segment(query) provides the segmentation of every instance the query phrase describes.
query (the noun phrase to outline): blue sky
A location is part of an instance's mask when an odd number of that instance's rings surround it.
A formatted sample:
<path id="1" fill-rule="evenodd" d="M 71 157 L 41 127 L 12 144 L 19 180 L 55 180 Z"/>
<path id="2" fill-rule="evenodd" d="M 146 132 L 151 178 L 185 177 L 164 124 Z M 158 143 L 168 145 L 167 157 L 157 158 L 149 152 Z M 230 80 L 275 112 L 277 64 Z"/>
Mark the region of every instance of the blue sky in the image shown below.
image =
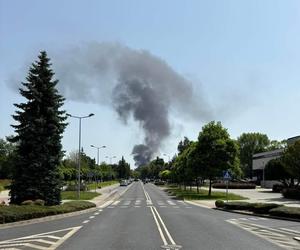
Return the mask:
<path id="1" fill-rule="evenodd" d="M 16 74 L 20 77 L 19 81 L 24 80 L 29 63 L 35 60 L 39 50 L 47 50 L 50 57 L 68 48 L 76 47 L 89 42 L 119 42 L 135 49 L 145 49 L 166 61 L 173 69 L 193 82 L 194 92 L 201 91 L 214 111 L 214 119 L 220 120 L 234 138 L 245 132 L 264 132 L 272 139 L 283 139 L 300 134 L 300 118 L 299 114 L 300 92 L 300 1 L 253 1 L 242 1 L 137 1 L 68 1 L 64 0 L 56 1 L 11 1 L 0 0 L 0 88 L 0 139 L 14 132 L 10 126 L 13 121 L 11 116 L 14 112 L 13 104 L 23 100 L 10 86 L 10 78 Z M 131 120 L 127 126 L 120 122 L 116 113 L 110 107 L 83 103 L 67 100 L 65 107 L 70 113 L 78 114 L 95 113 L 94 117 L 83 122 L 83 145 L 85 150 L 92 158 L 97 154 L 89 145 L 107 145 L 107 149 L 101 152 L 101 161 L 107 155 L 115 155 L 119 158 L 123 155 L 133 165 L 131 154 L 132 146 L 142 140 L 143 136 L 138 124 Z M 174 154 L 179 140 L 185 135 L 194 140 L 204 123 L 199 119 L 189 120 L 181 119 L 179 115 L 171 118 L 172 131 L 171 136 L 164 142 L 159 153 Z M 64 134 L 63 145 L 67 152 L 77 149 L 77 133 L 78 125 L 76 121 L 70 119 L 70 124 Z M 52 59 L 54 70 L 56 58 Z"/>

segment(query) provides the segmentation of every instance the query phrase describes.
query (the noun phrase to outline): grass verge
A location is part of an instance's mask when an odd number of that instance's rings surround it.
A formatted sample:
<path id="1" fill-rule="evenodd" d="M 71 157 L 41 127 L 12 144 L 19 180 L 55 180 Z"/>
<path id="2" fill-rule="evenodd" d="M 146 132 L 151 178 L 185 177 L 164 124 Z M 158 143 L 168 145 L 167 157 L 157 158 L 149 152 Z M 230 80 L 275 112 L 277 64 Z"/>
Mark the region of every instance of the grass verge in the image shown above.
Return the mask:
<path id="1" fill-rule="evenodd" d="M 4 190 L 10 189 L 9 188 L 10 183 L 11 185 L 11 180 L 7 179 L 0 179 L 0 192 Z"/>
<path id="2" fill-rule="evenodd" d="M 117 184 L 120 182 L 118 181 L 112 180 L 114 181 L 108 181 L 100 182 L 97 184 L 96 182 L 88 184 L 87 187 L 88 185 L 89 190 L 94 190 L 96 188 L 101 188 L 112 185 Z"/>
<path id="3" fill-rule="evenodd" d="M 61 191 L 62 200 L 78 200 L 77 193 L 77 191 L 63 191 L 62 193 Z M 90 200 L 102 194 L 100 194 L 100 193 L 84 191 L 81 191 L 80 194 L 80 200 Z"/>
<path id="4" fill-rule="evenodd" d="M 226 194 L 225 192 L 211 192 L 211 196 L 208 196 L 208 190 L 206 190 L 200 189 L 198 194 L 196 190 L 185 190 L 178 188 L 172 188 L 168 187 L 166 191 L 172 195 L 173 195 L 180 199 L 195 200 L 225 200 L 227 199 Z M 248 198 L 238 195 L 232 193 L 228 193 L 228 200 L 244 200 L 248 199 Z"/>
<path id="5" fill-rule="evenodd" d="M 83 210 L 90 208 L 95 207 L 95 204 L 87 201 L 70 201 L 72 202 L 67 202 L 61 205 L 53 206 L 28 205 L 20 205 L 0 206 L 0 224 L 32 219 L 39 218 L 47 216 L 60 214 L 73 212 Z"/>

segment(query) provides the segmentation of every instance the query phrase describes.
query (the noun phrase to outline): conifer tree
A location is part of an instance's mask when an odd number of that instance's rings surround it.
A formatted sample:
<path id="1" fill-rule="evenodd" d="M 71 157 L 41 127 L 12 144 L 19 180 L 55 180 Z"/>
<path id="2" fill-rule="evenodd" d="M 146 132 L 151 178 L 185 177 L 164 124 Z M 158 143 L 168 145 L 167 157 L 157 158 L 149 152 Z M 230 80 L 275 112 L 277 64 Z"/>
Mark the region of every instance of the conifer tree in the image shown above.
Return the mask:
<path id="1" fill-rule="evenodd" d="M 26 200 L 33 200 L 40 199 L 44 200 L 46 205 L 52 205 L 59 204 L 61 199 L 60 193 L 61 183 L 59 172 L 59 164 L 63 155 L 61 141 L 63 132 L 67 124 L 65 122 L 66 118 L 65 111 L 61 110 L 65 99 L 59 94 L 56 88 L 58 81 L 53 79 L 54 73 L 51 68 L 50 60 L 47 56 L 46 51 L 41 51 L 37 61 L 32 64 L 25 82 L 19 90 L 20 94 L 26 99 L 26 103 L 14 104 L 18 109 L 13 117 L 17 123 L 11 126 L 15 129 L 16 135 L 10 140 L 17 143 L 17 159 L 15 164 L 10 193 L 12 204 L 19 204 Z"/>

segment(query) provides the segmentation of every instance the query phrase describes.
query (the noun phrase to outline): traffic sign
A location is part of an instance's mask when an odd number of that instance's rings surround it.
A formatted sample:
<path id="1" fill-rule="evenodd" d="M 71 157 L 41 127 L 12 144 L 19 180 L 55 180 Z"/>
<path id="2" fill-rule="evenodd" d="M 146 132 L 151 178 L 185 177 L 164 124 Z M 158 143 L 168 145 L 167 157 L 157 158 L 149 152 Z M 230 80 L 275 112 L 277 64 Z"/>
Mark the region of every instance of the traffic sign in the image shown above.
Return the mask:
<path id="1" fill-rule="evenodd" d="M 223 179 L 226 180 L 230 180 L 231 178 L 231 176 L 228 170 L 224 172 Z"/>

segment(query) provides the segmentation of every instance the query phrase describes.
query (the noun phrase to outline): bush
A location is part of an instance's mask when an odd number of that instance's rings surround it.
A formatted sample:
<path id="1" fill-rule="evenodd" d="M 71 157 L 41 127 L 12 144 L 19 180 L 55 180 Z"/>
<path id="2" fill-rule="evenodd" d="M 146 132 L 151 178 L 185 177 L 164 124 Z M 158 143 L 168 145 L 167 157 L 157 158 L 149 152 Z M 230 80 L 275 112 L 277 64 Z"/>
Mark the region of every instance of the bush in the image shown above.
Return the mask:
<path id="1" fill-rule="evenodd" d="M 284 189 L 284 185 L 282 184 L 274 184 L 272 188 L 272 191 L 278 193 L 279 193 Z"/>
<path id="2" fill-rule="evenodd" d="M 215 206 L 219 208 L 219 207 L 222 208 L 224 207 L 224 201 L 222 200 L 216 200 L 215 205 Z"/>
<path id="3" fill-rule="evenodd" d="M 278 216 L 283 217 L 298 219 L 300 219 L 300 208 L 296 207 L 288 207 L 283 206 L 279 207 L 272 209 L 269 211 L 270 215 Z"/>
<path id="4" fill-rule="evenodd" d="M 230 210 L 246 210 L 251 211 L 251 210 L 254 206 L 255 204 L 254 203 L 242 202 L 226 202 L 228 203 L 224 203 L 224 208 Z"/>
<path id="5" fill-rule="evenodd" d="M 300 201 L 300 188 L 286 188 L 282 190 L 282 195 L 286 198 L 295 199 L 299 199 Z"/>
<path id="6" fill-rule="evenodd" d="M 7 206 L 0 206 L 0 223 L 6 223 L 37 218 L 53 215 L 78 211 L 90 208 L 95 207 L 95 204 L 90 202 L 84 201 L 71 201 L 73 202 L 68 202 L 61 205 L 53 206 L 28 205 L 24 206 L 13 205 Z"/>
<path id="7" fill-rule="evenodd" d="M 236 183 L 230 182 L 228 185 L 228 189 L 255 189 L 256 187 L 257 186 L 253 183 Z M 225 183 L 215 183 L 211 186 L 214 188 L 219 189 L 217 188 L 221 189 L 225 189 L 227 188 L 227 184 Z"/>
<path id="8" fill-rule="evenodd" d="M 33 205 L 33 201 L 31 200 L 26 200 L 22 202 L 21 205 Z"/>
<path id="9" fill-rule="evenodd" d="M 34 203 L 33 201 L 34 205 L 44 206 L 45 205 L 45 201 L 40 199 L 35 200 Z"/>
<path id="10" fill-rule="evenodd" d="M 278 207 L 281 207 L 282 205 L 271 203 L 255 203 L 253 207 L 252 206 L 251 211 L 256 212 L 254 213 L 265 214 L 269 213 L 270 210 Z"/>
<path id="11" fill-rule="evenodd" d="M 71 184 L 73 185 L 68 185 L 66 189 L 64 190 L 67 191 L 77 191 L 78 189 L 78 185 L 74 184 L 76 185 Z M 80 191 L 88 191 L 88 189 L 89 189 L 87 185 L 83 184 L 81 184 L 80 187 Z"/>

